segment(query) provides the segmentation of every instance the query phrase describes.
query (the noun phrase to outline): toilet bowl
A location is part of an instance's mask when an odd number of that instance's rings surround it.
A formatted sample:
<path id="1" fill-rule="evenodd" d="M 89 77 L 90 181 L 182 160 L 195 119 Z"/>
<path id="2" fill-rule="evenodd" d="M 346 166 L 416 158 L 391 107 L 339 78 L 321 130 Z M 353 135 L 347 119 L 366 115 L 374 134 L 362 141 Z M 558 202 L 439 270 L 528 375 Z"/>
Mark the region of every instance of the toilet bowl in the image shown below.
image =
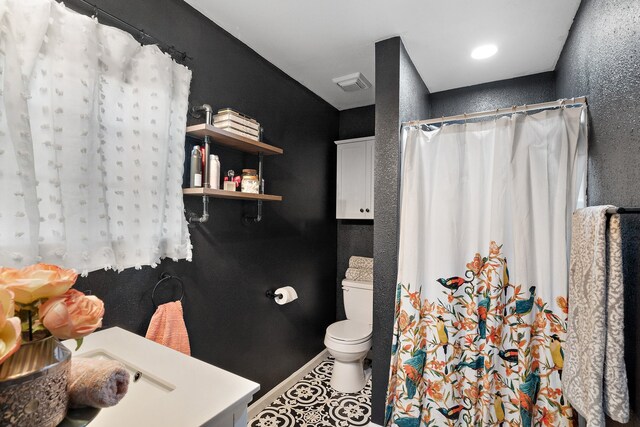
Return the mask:
<path id="1" fill-rule="evenodd" d="M 363 368 L 363 362 L 372 345 L 372 330 L 371 325 L 352 320 L 344 320 L 332 324 L 327 328 L 325 336 L 324 343 L 330 354 L 335 358 L 330 384 L 335 390 L 346 393 L 354 393 L 360 391 L 365 385 L 370 375 L 370 369 L 366 373 Z"/>

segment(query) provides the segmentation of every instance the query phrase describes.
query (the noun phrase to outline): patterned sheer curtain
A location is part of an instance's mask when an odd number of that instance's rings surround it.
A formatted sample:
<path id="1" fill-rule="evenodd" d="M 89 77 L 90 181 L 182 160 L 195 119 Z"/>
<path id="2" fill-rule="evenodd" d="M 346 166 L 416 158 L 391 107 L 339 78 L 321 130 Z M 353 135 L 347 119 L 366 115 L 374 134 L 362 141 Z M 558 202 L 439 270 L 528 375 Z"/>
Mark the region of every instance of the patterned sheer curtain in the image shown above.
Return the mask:
<path id="1" fill-rule="evenodd" d="M 587 154 L 585 108 L 565 108 L 474 123 L 448 125 L 432 131 L 413 127 L 406 130 L 402 179 L 397 297 L 390 378 L 385 425 L 404 427 L 433 426 L 570 426 L 577 420 L 562 392 L 563 347 L 566 335 L 570 217 L 578 202 L 585 171 Z"/>
<path id="2" fill-rule="evenodd" d="M 184 139 L 191 72 L 154 46 L 140 46 L 130 34 L 99 24 L 96 20 L 74 12 L 53 0 L 0 0 L 0 265 L 18 267 L 41 261 L 77 269 L 83 273 L 102 268 L 122 269 L 157 264 L 162 257 L 191 259 L 191 244 L 185 219 L 181 187 L 184 157 Z"/>

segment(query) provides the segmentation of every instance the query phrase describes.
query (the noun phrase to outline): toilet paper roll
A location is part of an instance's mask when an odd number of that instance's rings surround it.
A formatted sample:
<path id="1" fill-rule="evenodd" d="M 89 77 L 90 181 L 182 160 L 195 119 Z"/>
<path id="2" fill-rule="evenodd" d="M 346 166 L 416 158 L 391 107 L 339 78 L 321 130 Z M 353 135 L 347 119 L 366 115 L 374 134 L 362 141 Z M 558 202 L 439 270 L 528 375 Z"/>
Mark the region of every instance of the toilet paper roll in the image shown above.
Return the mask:
<path id="1" fill-rule="evenodd" d="M 282 295 L 280 298 L 276 297 L 275 300 L 277 304 L 282 305 L 289 303 L 297 299 L 298 297 L 297 293 L 294 288 L 290 286 L 287 286 L 276 289 L 275 294 L 278 295 Z"/>

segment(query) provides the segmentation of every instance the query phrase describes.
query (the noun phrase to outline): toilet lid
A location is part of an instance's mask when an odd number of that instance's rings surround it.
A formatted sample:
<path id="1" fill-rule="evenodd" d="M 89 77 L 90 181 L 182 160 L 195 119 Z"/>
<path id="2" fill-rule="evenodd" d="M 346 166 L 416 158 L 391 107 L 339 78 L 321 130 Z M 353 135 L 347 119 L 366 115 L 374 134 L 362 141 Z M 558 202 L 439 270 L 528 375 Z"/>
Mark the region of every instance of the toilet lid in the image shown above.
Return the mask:
<path id="1" fill-rule="evenodd" d="M 350 320 L 345 320 L 334 323 L 327 328 L 327 335 L 331 338 L 337 341 L 349 342 L 350 343 L 355 344 L 363 342 L 369 339 L 373 333 L 370 325 Z"/>

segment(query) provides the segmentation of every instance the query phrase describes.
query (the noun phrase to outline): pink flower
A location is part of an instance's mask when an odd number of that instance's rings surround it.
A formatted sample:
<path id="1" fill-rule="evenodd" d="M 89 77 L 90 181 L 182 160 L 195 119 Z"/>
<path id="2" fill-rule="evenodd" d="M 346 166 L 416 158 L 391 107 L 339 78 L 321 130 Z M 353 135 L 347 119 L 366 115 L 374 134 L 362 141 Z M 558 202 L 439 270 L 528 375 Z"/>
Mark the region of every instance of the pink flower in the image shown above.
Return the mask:
<path id="1" fill-rule="evenodd" d="M 13 294 L 9 291 L 0 287 L 0 364 L 13 354 L 20 347 L 21 337 L 21 323 L 18 317 L 13 317 L 14 309 Z"/>
<path id="2" fill-rule="evenodd" d="M 62 269 L 54 265 L 42 264 L 36 264 L 19 270 L 8 268 L 0 268 L 0 285 L 13 292 L 15 301 L 20 304 L 31 304 L 39 299 L 55 297 L 63 294 L 72 287 L 77 278 L 77 273 L 72 270 Z"/>
<path id="3" fill-rule="evenodd" d="M 104 305 L 102 301 L 94 296 L 87 296 L 76 290 L 70 289 L 65 294 L 50 299 L 39 307 L 39 317 L 45 327 L 55 336 L 60 339 L 78 339 L 90 334 L 96 329 L 102 325 L 102 318 L 104 314 Z"/>

